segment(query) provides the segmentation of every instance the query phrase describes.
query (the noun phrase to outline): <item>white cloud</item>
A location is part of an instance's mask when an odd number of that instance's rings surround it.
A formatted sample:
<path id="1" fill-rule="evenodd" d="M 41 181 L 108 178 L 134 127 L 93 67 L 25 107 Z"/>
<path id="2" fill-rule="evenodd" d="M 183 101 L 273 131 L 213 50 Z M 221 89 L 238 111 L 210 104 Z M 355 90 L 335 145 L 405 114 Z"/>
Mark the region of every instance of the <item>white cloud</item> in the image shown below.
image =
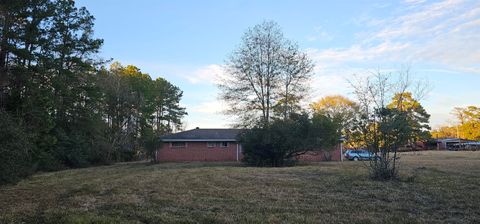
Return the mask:
<path id="1" fill-rule="evenodd" d="M 184 76 L 188 81 L 194 84 L 205 84 L 203 83 L 212 84 L 217 84 L 222 77 L 225 77 L 225 71 L 222 65 L 214 64 L 210 64 L 193 71 L 193 73 Z"/>
<path id="2" fill-rule="evenodd" d="M 230 117 L 226 116 L 222 113 L 226 108 L 225 104 L 218 100 L 209 100 L 211 101 L 198 102 L 200 103 L 187 107 L 187 111 L 189 115 L 186 120 L 187 125 L 187 129 L 191 129 L 196 127 L 207 128 L 225 128 L 230 126 L 233 122 Z"/>
<path id="3" fill-rule="evenodd" d="M 401 43 L 383 42 L 383 43 L 370 47 L 357 44 L 352 46 L 348 48 L 338 49 L 325 49 L 327 50 L 309 49 L 307 50 L 309 54 L 318 64 L 341 65 L 347 62 L 359 62 L 377 59 L 387 56 L 391 59 L 399 59 L 396 57 L 397 53 L 409 48 L 409 43 Z"/>
<path id="4" fill-rule="evenodd" d="M 356 35 L 360 39 L 350 47 L 337 49 L 309 49 L 310 54 L 318 64 L 327 64 L 331 67 L 345 67 L 345 64 L 353 62 L 373 62 L 379 66 L 386 62 L 407 63 L 419 63 L 423 62 L 445 66 L 454 70 L 480 74 L 480 35 L 480 1 L 447 0 L 442 2 L 428 3 L 418 0 L 410 0 L 405 3 L 419 5 L 416 7 L 399 10 L 404 14 L 381 20 L 374 18 L 363 22 L 366 30 Z"/>
<path id="5" fill-rule="evenodd" d="M 193 112 L 211 114 L 219 114 L 226 109 L 226 105 L 224 105 L 221 101 L 217 100 L 213 100 L 211 101 L 206 101 L 191 107 L 190 108 L 191 111 Z"/>
<path id="6" fill-rule="evenodd" d="M 418 5 L 426 2 L 426 0 L 405 0 L 404 3 L 408 5 Z"/>
<path id="7" fill-rule="evenodd" d="M 198 116 L 192 115 L 194 116 L 189 116 L 185 121 L 185 125 L 187 130 L 189 129 L 193 129 L 197 127 L 202 128 L 227 128 L 231 126 L 232 122 L 228 120 L 223 116 L 219 115 L 202 116 Z"/>
<path id="8" fill-rule="evenodd" d="M 321 98 L 325 96 L 332 95 L 345 95 L 348 91 L 349 85 L 347 81 L 344 76 L 338 75 L 339 76 L 331 75 L 320 75 L 315 77 L 312 81 L 312 88 L 313 90 L 311 99 L 307 99 L 308 103 L 316 102 Z"/>

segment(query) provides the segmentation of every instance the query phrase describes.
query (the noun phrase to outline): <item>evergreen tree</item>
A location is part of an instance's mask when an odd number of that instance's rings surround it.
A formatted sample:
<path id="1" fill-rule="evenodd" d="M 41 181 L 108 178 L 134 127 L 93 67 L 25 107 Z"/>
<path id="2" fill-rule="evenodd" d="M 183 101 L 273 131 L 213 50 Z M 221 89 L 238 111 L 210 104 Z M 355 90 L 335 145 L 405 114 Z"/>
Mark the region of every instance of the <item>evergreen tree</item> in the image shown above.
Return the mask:
<path id="1" fill-rule="evenodd" d="M 413 98 L 412 93 L 408 92 L 395 94 L 391 103 L 387 107 L 391 109 L 394 108 L 406 113 L 405 119 L 411 130 L 409 139 L 410 143 L 414 143 L 416 141 L 429 139 L 431 137 L 430 132 L 429 120 L 430 116 L 419 102 Z"/>
<path id="2" fill-rule="evenodd" d="M 146 148 L 153 149 L 152 141 L 160 135 L 174 130 L 180 126 L 182 117 L 186 114 L 185 109 L 179 106 L 182 95 L 182 90 L 163 79 L 152 80 L 149 75 L 141 72 L 139 68 L 131 65 L 124 67 L 115 62 L 110 70 L 98 67 L 106 63 L 95 58 L 104 40 L 93 37 L 94 18 L 85 7 L 77 8 L 74 1 L 66 0 L 18 0 L 18 1 L 0 1 L 0 105 L 1 121 L 5 126 L 5 135 L 12 138 L 1 138 L 1 150 L 9 161 L 19 165 L 11 167 L 19 170 L 18 176 L 24 176 L 32 170 L 54 170 L 70 167 L 81 167 L 140 158 L 144 154 Z M 16 180 L 15 176 L 2 177 L 1 182 Z M 12 144 L 13 140 L 26 142 L 22 144 Z"/>

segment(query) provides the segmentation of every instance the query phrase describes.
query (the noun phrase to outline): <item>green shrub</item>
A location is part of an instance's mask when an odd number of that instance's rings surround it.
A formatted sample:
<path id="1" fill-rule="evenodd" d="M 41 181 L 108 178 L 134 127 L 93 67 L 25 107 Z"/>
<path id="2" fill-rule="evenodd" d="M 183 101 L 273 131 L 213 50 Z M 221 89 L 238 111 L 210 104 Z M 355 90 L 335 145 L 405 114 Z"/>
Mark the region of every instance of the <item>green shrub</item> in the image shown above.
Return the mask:
<path id="1" fill-rule="evenodd" d="M 339 137 L 336 124 L 327 117 L 317 114 L 311 118 L 306 114 L 294 114 L 287 120 L 277 119 L 267 125 L 261 125 L 248 130 L 240 135 L 240 142 L 242 143 L 244 156 L 243 161 L 249 165 L 260 166 L 287 166 L 295 164 L 297 156 L 309 151 L 322 150 L 331 150 L 336 143 Z"/>

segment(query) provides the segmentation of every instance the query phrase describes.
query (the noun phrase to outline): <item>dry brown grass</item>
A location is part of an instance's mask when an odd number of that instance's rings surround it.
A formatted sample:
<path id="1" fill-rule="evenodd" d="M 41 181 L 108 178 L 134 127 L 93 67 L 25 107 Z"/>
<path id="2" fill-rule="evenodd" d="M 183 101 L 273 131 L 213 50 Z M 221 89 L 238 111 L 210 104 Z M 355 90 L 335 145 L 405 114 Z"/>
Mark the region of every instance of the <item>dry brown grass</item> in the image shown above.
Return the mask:
<path id="1" fill-rule="evenodd" d="M 378 182 L 369 180 L 364 162 L 328 162 L 307 164 L 286 168 L 259 168 L 245 167 L 235 163 L 169 163 L 154 165 L 135 163 L 37 174 L 13 186 L 0 186 L 0 223 L 207 223 L 372 223 L 480 223 L 480 152 L 432 152 L 401 153 L 402 181 Z"/>

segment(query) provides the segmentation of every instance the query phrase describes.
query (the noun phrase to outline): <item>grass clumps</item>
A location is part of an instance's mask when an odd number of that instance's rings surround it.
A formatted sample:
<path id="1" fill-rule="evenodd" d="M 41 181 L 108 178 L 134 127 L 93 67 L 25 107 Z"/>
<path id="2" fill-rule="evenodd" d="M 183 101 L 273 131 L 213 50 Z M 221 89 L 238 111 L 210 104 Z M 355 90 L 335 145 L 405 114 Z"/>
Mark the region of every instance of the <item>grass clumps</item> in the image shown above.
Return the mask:
<path id="1" fill-rule="evenodd" d="M 0 186 L 0 223 L 277 223 L 452 223 L 478 223 L 480 219 L 480 188 L 480 152 L 424 152 L 402 154 L 400 180 L 383 182 L 370 180 L 367 167 L 361 162 L 328 162 L 303 164 L 293 167 L 269 168 L 246 167 L 236 163 L 163 163 L 155 165 L 132 163 L 38 174 L 21 181 L 17 185 Z M 413 179 L 407 178 L 414 173 Z"/>

